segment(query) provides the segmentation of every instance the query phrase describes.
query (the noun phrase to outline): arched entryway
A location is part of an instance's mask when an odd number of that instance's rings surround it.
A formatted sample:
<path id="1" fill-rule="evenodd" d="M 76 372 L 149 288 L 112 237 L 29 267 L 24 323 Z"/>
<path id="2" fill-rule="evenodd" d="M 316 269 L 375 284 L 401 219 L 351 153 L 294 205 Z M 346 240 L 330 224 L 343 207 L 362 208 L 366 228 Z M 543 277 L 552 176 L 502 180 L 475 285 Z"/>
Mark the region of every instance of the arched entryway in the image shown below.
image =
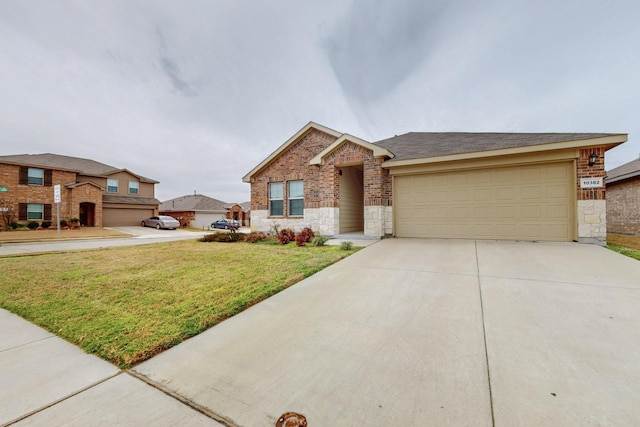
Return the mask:
<path id="1" fill-rule="evenodd" d="M 80 224 L 83 226 L 87 226 L 91 227 L 95 226 L 95 203 L 85 202 L 80 204 L 79 214 Z"/>

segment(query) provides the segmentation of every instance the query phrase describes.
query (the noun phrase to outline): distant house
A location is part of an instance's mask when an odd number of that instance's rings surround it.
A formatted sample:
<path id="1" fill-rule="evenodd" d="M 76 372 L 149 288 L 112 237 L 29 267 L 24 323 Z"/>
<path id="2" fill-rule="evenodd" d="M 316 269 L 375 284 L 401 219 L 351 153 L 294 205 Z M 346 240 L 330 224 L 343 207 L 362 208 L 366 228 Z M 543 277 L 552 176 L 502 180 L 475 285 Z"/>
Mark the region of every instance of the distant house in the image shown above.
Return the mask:
<path id="1" fill-rule="evenodd" d="M 183 227 L 206 228 L 215 220 L 222 219 L 227 217 L 228 207 L 228 203 L 200 194 L 187 195 L 172 199 L 161 203 L 159 209 L 160 215 L 168 215 L 173 217 L 180 221 Z"/>
<path id="2" fill-rule="evenodd" d="M 45 153 L 0 156 L 0 197 L 4 205 L 3 209 L 14 209 L 18 221 L 46 221 L 57 222 L 54 194 L 54 188 L 60 187 L 60 220 L 78 218 L 83 226 L 115 226 L 138 225 L 142 219 L 156 214 L 159 202 L 155 197 L 155 187 L 156 181 L 125 169 L 118 168 L 88 159 Z"/>
<path id="3" fill-rule="evenodd" d="M 241 226 L 250 226 L 250 204 L 251 204 L 248 200 L 247 202 L 231 204 L 227 205 L 228 210 L 227 214 L 227 218 L 237 220 Z"/>
<path id="4" fill-rule="evenodd" d="M 617 234 L 623 236 L 628 236 L 639 237 L 635 240 L 640 244 L 640 158 L 606 172 L 607 224 L 607 231 L 611 234 Z M 614 243 L 616 242 L 609 238 Z"/>
<path id="5" fill-rule="evenodd" d="M 251 185 L 251 227 L 264 232 L 276 225 L 296 230 L 307 227 L 327 236 L 355 233 L 374 238 L 386 236 L 409 237 L 560 241 L 577 241 L 603 244 L 606 238 L 606 205 L 603 179 L 605 152 L 627 140 L 627 134 L 591 133 L 479 133 L 457 132 L 413 132 L 374 142 L 369 141 L 310 122 L 277 148 L 244 177 L 243 181 Z"/>

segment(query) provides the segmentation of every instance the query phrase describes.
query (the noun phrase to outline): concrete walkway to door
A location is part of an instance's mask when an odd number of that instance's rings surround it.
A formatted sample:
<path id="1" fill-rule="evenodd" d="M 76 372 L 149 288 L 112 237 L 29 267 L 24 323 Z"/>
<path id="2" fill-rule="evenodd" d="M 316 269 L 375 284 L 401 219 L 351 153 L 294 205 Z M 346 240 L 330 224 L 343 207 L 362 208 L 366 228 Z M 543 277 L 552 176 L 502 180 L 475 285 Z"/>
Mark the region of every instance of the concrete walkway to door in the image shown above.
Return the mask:
<path id="1" fill-rule="evenodd" d="M 310 426 L 425 426 L 634 425 L 640 417 L 640 262 L 596 246 L 562 243 L 532 243 L 456 240 L 384 239 L 223 323 L 136 367 L 131 374 L 232 426 L 274 426 L 278 416 L 291 410 L 305 415 Z"/>

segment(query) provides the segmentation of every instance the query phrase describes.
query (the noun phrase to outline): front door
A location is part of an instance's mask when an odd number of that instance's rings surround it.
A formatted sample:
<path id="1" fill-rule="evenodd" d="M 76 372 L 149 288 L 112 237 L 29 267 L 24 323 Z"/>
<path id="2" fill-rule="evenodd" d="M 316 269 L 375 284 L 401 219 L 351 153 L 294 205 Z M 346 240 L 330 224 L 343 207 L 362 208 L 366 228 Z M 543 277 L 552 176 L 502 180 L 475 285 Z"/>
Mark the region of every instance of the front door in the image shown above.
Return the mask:
<path id="1" fill-rule="evenodd" d="M 85 202 L 80 204 L 80 225 L 85 226 L 93 227 L 95 224 L 95 204 L 93 203 Z"/>
<path id="2" fill-rule="evenodd" d="M 340 168 L 339 183 L 339 225 L 340 233 L 359 232 L 364 232 L 364 191 L 363 168 L 362 164 L 353 166 L 345 167 Z"/>

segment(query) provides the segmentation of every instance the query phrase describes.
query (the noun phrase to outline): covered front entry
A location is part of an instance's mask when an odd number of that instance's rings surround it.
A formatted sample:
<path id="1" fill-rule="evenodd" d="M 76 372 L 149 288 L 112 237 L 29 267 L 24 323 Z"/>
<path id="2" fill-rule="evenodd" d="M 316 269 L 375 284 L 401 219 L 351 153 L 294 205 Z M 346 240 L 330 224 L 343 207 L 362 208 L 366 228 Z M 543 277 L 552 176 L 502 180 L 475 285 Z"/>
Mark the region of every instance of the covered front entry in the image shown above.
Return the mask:
<path id="1" fill-rule="evenodd" d="M 339 168 L 339 229 L 340 233 L 358 232 L 364 232 L 364 190 L 363 165 L 357 165 L 355 166 L 343 167 Z"/>
<path id="2" fill-rule="evenodd" d="M 95 203 L 86 202 L 80 203 L 79 210 L 79 216 L 81 226 L 86 226 L 91 227 L 95 226 Z"/>
<path id="3" fill-rule="evenodd" d="M 399 237 L 461 238 L 484 239 L 566 241 L 575 240 L 575 175 L 573 162 L 558 162 L 554 163 L 525 165 L 395 176 L 393 185 L 394 199 L 394 221 L 395 235 Z"/>

